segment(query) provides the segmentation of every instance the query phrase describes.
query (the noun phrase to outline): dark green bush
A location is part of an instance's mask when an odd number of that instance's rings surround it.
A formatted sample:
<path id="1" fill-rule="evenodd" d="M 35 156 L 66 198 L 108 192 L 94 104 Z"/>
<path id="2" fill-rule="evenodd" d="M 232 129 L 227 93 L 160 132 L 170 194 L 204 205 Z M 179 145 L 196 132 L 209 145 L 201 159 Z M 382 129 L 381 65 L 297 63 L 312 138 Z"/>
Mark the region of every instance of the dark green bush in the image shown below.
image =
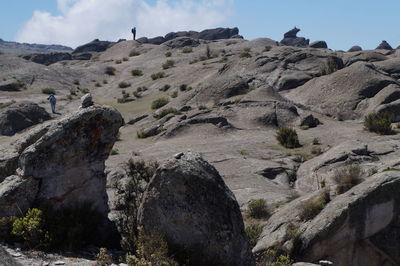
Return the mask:
<path id="1" fill-rule="evenodd" d="M 265 218 L 269 216 L 269 212 L 268 208 L 264 199 L 258 199 L 256 200 L 251 200 L 248 204 L 248 208 L 247 212 L 248 216 L 256 219 L 260 219 Z"/>
<path id="2" fill-rule="evenodd" d="M 165 73 L 163 72 L 159 72 L 157 73 L 153 73 L 151 76 L 152 80 L 155 80 L 160 79 L 165 77 Z"/>
<path id="3" fill-rule="evenodd" d="M 174 91 L 171 95 L 172 98 L 176 98 L 178 95 L 178 91 L 176 91 L 178 90 Z"/>
<path id="4" fill-rule="evenodd" d="M 115 75 L 116 68 L 115 70 L 115 68 L 111 66 L 107 66 L 105 69 L 105 74 L 111 75 Z"/>
<path id="5" fill-rule="evenodd" d="M 171 57 L 172 53 L 169 51 L 168 50 L 165 54 L 166 57 Z"/>
<path id="6" fill-rule="evenodd" d="M 135 50 L 132 50 L 129 55 L 131 57 L 135 56 L 139 56 L 140 54 L 140 52 Z"/>
<path id="7" fill-rule="evenodd" d="M 45 228 L 45 222 L 44 218 L 43 211 L 38 209 L 29 209 L 25 216 L 20 218 L 16 218 L 13 223 L 12 228 L 12 234 L 23 239 L 27 246 L 34 248 L 39 247 L 43 247 L 47 246 L 47 241 L 46 237 L 48 233 Z"/>
<path id="8" fill-rule="evenodd" d="M 52 88 L 43 88 L 42 91 L 43 94 L 56 94 L 55 90 Z"/>
<path id="9" fill-rule="evenodd" d="M 164 106 L 169 103 L 169 99 L 165 97 L 161 97 L 163 98 L 159 98 L 153 101 L 151 105 L 151 109 L 154 109 L 152 110 L 158 109 Z"/>
<path id="10" fill-rule="evenodd" d="M 175 63 L 175 61 L 173 60 L 167 60 L 163 65 L 162 63 L 162 67 L 164 70 L 174 67 Z"/>
<path id="11" fill-rule="evenodd" d="M 389 113 L 385 112 L 381 113 L 375 113 L 367 115 L 364 119 L 364 125 L 365 129 L 371 132 L 374 132 L 383 135 L 389 135 L 394 133 L 391 127 L 391 122 L 393 115 Z"/>
<path id="12" fill-rule="evenodd" d="M 143 75 L 143 71 L 138 69 L 135 69 L 131 70 L 132 77 L 133 76 L 142 76 Z"/>
<path id="13" fill-rule="evenodd" d="M 288 148 L 295 148 L 300 146 L 299 139 L 298 141 L 298 136 L 296 130 L 289 128 L 283 127 L 278 130 L 277 133 L 276 137 L 280 144 L 285 147 Z"/>
<path id="14" fill-rule="evenodd" d="M 240 54 L 240 58 L 250 58 L 253 56 L 248 52 L 244 52 Z"/>
<path id="15" fill-rule="evenodd" d="M 123 81 L 118 84 L 119 88 L 126 88 L 131 86 L 131 84 L 124 81 Z"/>

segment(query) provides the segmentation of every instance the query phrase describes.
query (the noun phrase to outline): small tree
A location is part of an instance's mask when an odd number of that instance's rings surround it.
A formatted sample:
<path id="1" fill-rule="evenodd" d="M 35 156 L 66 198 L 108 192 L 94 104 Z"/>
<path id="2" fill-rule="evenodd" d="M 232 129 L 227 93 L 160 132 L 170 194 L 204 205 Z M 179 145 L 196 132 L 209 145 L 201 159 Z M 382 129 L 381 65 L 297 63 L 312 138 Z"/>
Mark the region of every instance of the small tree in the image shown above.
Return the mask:
<path id="1" fill-rule="evenodd" d="M 364 119 L 364 125 L 365 129 L 371 132 L 374 132 L 383 135 L 388 135 L 393 134 L 393 131 L 391 127 L 391 122 L 393 115 L 389 113 L 385 112 L 381 113 L 375 113 L 367 115 Z"/>

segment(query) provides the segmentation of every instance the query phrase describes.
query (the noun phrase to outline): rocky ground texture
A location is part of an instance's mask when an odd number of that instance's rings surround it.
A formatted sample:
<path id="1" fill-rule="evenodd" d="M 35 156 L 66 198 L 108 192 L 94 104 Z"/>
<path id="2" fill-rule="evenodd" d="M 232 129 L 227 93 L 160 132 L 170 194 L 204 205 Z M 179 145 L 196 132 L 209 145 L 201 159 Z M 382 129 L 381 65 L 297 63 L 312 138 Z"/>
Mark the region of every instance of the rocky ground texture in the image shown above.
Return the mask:
<path id="1" fill-rule="evenodd" d="M 54 204 L 90 198 L 103 213 L 109 212 L 111 221 L 115 215 L 116 192 L 112 184 L 126 175 L 124 165 L 128 159 L 165 162 L 150 183 L 139 219 L 145 227 L 157 227 L 154 221 L 165 219 L 185 230 L 176 239 L 175 228 L 167 224 L 162 228 L 172 244 L 183 245 L 197 244 L 208 237 L 206 229 L 193 238 L 186 237 L 192 228 L 214 228 L 221 234 L 219 239 L 209 238 L 216 250 L 202 249 L 196 256 L 204 259 L 222 255 L 211 252 L 234 252 L 240 262 L 225 260 L 226 265 L 249 265 L 247 241 L 243 239 L 243 225 L 259 224 L 264 228 L 252 252 L 257 255 L 271 249 L 281 250 L 297 261 L 316 263 L 322 260 L 332 261 L 334 265 L 399 265 L 399 204 L 398 187 L 400 175 L 399 134 L 381 136 L 364 130 L 363 120 L 366 115 L 376 112 L 391 112 L 394 132 L 398 131 L 395 123 L 400 122 L 400 51 L 383 42 L 374 50 L 364 50 L 356 45 L 347 52 L 330 50 L 325 42 L 297 37 L 298 29 L 288 31 L 281 42 L 265 38 L 246 40 L 241 38 L 237 29 L 218 29 L 214 31 L 172 33 L 153 40 L 107 42 L 96 40 L 71 51 L 53 51 L 45 56 L 31 54 L 23 57 L 8 53 L 0 54 L 0 204 L 9 206 L 15 201 L 26 211 L 35 201 L 53 199 Z M 354 166 L 358 167 L 362 182 L 342 194 L 338 193 L 337 172 Z M 284 126 L 296 129 L 301 146 L 293 149 L 284 148 L 276 141 L 276 130 Z M 255 221 L 247 216 L 248 203 L 256 199 L 264 199 L 269 207 L 271 217 Z M 305 217 L 302 211 L 310 201 L 323 201 L 323 209 L 313 217 Z M 59 115 L 43 113 L 43 108 L 50 113 L 50 104 L 46 101 L 48 88 L 54 89 Z M 89 92 L 98 105 L 80 110 L 80 97 Z M 0 217 L 13 214 L 12 207 L 0 208 Z M 214 207 L 208 192 L 222 197 Z M 179 216 L 163 212 L 164 204 L 168 204 Z M 196 177 L 191 186 L 189 170 L 195 167 Z M 192 218 L 203 219 L 200 225 L 192 224 Z M 156 99 L 161 104 L 151 106 Z M 186 157 L 195 157 L 186 163 Z"/>

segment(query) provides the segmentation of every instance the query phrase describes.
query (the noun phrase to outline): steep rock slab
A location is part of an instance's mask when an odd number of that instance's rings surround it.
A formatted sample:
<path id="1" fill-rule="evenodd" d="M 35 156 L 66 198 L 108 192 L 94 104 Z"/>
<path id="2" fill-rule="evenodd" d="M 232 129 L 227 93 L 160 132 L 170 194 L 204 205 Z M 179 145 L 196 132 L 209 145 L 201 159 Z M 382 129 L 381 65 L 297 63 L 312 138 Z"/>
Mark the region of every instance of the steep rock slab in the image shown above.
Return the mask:
<path id="1" fill-rule="evenodd" d="M 139 212 L 138 219 L 139 225 L 143 226 L 145 232 L 152 232 L 157 231 L 165 235 L 168 244 L 189 258 L 189 264 L 194 265 L 252 265 L 253 261 L 245 233 L 239 206 L 233 194 L 225 184 L 223 180 L 215 168 L 201 158 L 198 154 L 189 152 L 167 161 L 161 165 L 147 187 Z"/>
<path id="2" fill-rule="evenodd" d="M 390 84 L 397 83 L 394 79 L 381 73 L 371 64 L 359 62 L 328 75 L 316 78 L 297 88 L 284 95 L 295 102 L 308 106 L 315 111 L 331 116 L 342 119 L 357 119 L 363 117 L 368 106 L 368 102 L 364 101 L 372 98 L 384 88 Z"/>
<path id="3" fill-rule="evenodd" d="M 374 175 L 364 182 L 345 193 L 336 197 L 314 218 L 310 222 L 300 223 L 298 216 L 298 210 L 302 208 L 302 204 L 309 196 L 304 197 L 290 203 L 275 213 L 265 225 L 261 238 L 253 251 L 258 252 L 271 248 L 280 248 L 295 255 L 297 260 L 313 262 L 325 259 L 332 261 L 334 265 L 399 265 L 400 259 L 398 253 L 400 241 L 394 241 L 398 235 L 397 223 L 400 212 L 400 195 L 398 191 L 400 187 L 400 173 L 393 171 Z M 290 238 L 288 233 L 293 226 L 297 227 L 299 234 L 296 240 Z M 390 239 L 393 244 L 390 248 L 386 245 L 387 237 L 391 235 Z"/>
<path id="4" fill-rule="evenodd" d="M 50 115 L 48 114 L 46 110 L 35 103 L 31 102 L 19 102 L 21 103 L 16 103 L 9 106 L 0 111 L 0 134 L 2 135 L 11 136 L 20 131 L 24 129 L 42 122 L 51 119 Z"/>
<path id="5" fill-rule="evenodd" d="M 0 186 L 3 191 L 7 191 L 8 195 L 22 195 L 19 190 L 23 190 L 26 183 L 37 182 L 37 191 L 34 195 L 34 204 L 48 203 L 56 208 L 71 206 L 85 202 L 91 202 L 93 207 L 106 217 L 107 211 L 107 198 L 105 188 L 106 179 L 104 173 L 104 163 L 117 137 L 118 129 L 124 124 L 121 114 L 116 110 L 104 107 L 93 106 L 77 112 L 52 124 L 41 137 L 39 133 L 33 136 L 30 142 L 24 144 L 16 151 L 20 152 L 17 172 L 19 177 L 10 177 L 6 178 L 12 186 L 8 185 L 3 181 Z M 20 197 L 8 198 L 0 196 L 0 201 L 6 201 L 10 205 L 24 205 L 23 212 L 33 205 L 25 203 Z M 34 187 L 29 191 L 35 191 Z"/>

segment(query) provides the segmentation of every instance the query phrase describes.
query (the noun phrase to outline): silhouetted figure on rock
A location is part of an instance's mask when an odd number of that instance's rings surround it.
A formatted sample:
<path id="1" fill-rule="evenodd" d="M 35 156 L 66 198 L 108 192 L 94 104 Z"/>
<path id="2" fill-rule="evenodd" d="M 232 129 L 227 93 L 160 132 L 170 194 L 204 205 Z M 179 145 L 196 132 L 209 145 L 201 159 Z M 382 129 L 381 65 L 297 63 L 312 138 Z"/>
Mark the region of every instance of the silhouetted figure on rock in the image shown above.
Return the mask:
<path id="1" fill-rule="evenodd" d="M 133 35 L 133 40 L 137 39 L 136 38 L 136 27 L 134 27 L 131 31 Z"/>

